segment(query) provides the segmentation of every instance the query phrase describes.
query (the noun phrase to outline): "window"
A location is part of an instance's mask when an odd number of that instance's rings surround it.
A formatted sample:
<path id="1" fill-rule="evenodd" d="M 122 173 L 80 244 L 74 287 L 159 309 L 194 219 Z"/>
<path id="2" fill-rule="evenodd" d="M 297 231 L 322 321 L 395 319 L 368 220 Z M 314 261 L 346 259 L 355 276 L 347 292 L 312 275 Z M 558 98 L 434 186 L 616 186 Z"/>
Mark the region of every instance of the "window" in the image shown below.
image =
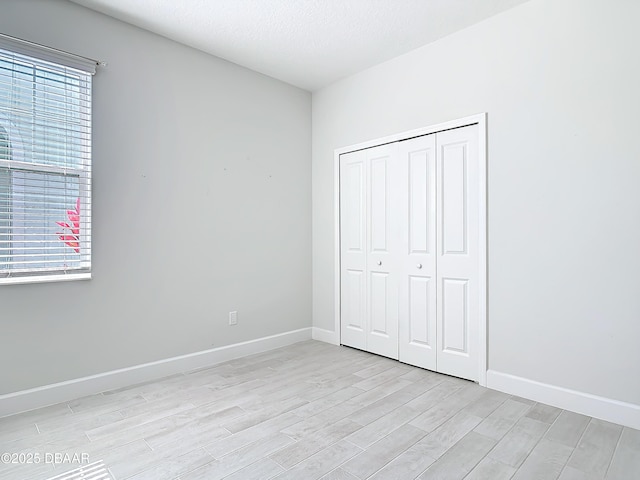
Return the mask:
<path id="1" fill-rule="evenodd" d="M 91 81 L 96 62 L 0 35 L 0 283 L 16 283 L 49 280 L 89 278 L 91 270 Z"/>

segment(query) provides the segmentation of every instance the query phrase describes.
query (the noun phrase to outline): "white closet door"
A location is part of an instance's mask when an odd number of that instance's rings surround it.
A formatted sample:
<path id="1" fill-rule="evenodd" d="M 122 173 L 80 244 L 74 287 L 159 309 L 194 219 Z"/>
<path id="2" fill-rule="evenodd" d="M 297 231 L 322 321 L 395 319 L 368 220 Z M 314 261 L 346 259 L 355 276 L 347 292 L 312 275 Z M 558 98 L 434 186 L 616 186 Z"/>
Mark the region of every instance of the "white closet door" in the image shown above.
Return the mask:
<path id="1" fill-rule="evenodd" d="M 400 206 L 400 216 L 404 224 L 401 228 L 403 236 L 401 258 L 399 296 L 399 359 L 403 362 L 436 371 L 437 340 L 436 259 L 436 135 L 434 134 L 399 142 L 399 163 L 402 200 Z"/>
<path id="2" fill-rule="evenodd" d="M 341 340 L 342 344 L 398 359 L 398 266 L 399 236 L 397 207 L 398 201 L 398 182 L 396 153 L 398 144 L 391 144 L 340 155 L 340 217 L 341 239 Z"/>
<path id="3" fill-rule="evenodd" d="M 366 167 L 364 150 L 341 155 L 340 160 L 340 224 L 341 246 L 341 343 L 355 348 L 366 350 L 366 286 L 367 282 L 366 261 L 366 204 L 367 200 L 366 191 Z"/>
<path id="4" fill-rule="evenodd" d="M 479 210 L 478 125 L 473 125 L 443 132 L 437 133 L 437 186 L 438 196 L 437 219 L 437 295 L 438 299 L 437 318 L 438 340 L 437 371 L 472 380 L 478 380 L 478 344 L 479 256 Z"/>
<path id="5" fill-rule="evenodd" d="M 366 258 L 368 275 L 367 280 L 367 351 L 392 358 L 398 359 L 398 265 L 400 232 L 398 226 L 399 219 L 398 210 L 398 191 L 397 144 L 390 144 L 364 150 L 367 182 L 366 194 L 367 228 L 367 253 Z"/>

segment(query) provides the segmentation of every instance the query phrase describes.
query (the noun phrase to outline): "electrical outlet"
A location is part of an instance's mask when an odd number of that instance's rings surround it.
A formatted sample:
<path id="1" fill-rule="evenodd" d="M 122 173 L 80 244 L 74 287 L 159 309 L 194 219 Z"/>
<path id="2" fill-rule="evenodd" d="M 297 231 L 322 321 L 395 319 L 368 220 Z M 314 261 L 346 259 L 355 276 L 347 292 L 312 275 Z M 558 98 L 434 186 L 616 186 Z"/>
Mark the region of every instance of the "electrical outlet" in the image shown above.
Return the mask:
<path id="1" fill-rule="evenodd" d="M 237 311 L 231 311 L 233 312 L 229 312 L 229 325 L 237 325 Z"/>

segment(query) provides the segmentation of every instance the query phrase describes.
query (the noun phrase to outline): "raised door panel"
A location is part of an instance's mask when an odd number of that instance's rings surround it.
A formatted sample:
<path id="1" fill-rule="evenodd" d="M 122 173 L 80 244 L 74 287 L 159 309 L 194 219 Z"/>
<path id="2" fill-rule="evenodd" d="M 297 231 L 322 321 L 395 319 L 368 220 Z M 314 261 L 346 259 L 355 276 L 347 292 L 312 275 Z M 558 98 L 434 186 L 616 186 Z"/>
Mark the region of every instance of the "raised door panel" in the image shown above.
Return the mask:
<path id="1" fill-rule="evenodd" d="M 441 165 L 442 211 L 442 254 L 447 255 L 466 254 L 468 250 L 467 219 L 468 210 L 467 199 L 468 192 L 467 190 L 468 146 L 467 142 L 460 142 L 449 145 L 442 145 L 440 167 Z"/>
<path id="2" fill-rule="evenodd" d="M 442 285 L 442 352 L 467 355 L 469 354 L 469 329 L 468 280 L 442 278 Z"/>
<path id="3" fill-rule="evenodd" d="M 367 286 L 366 253 L 366 165 L 363 152 L 355 152 L 340 156 L 340 242 L 341 264 L 341 285 L 340 290 L 341 300 L 341 343 L 355 348 L 366 349 L 366 331 L 367 309 L 366 296 Z"/>
<path id="4" fill-rule="evenodd" d="M 418 363 L 427 363 L 427 358 L 431 352 L 435 352 L 435 348 L 436 337 L 435 333 L 436 319 L 435 311 L 436 307 L 435 302 L 435 279 L 427 276 L 413 275 L 408 275 L 408 316 L 406 324 L 407 326 L 407 344 L 412 347 L 417 347 L 428 352 L 420 351 L 420 357 L 424 357 Z M 425 368 L 430 368 L 425 365 L 419 365 Z"/>
<path id="5" fill-rule="evenodd" d="M 364 174 L 364 166 L 363 162 L 351 162 L 345 162 L 342 176 L 344 187 L 342 191 L 342 201 L 343 205 L 342 216 L 342 228 L 345 253 L 365 254 L 365 222 L 364 209 L 365 205 Z"/>
<path id="6" fill-rule="evenodd" d="M 432 370 L 436 370 L 436 321 L 436 206 L 436 153 L 435 134 L 404 141 L 399 143 L 400 209 L 402 239 L 399 294 L 399 359 L 404 362 Z"/>
<path id="7" fill-rule="evenodd" d="M 355 335 L 359 334 L 363 336 L 365 329 L 365 276 L 363 271 L 346 269 L 344 281 L 342 318 L 346 329 L 351 331 Z"/>
<path id="8" fill-rule="evenodd" d="M 397 207 L 398 178 L 397 171 L 397 144 L 390 144 L 364 150 L 367 182 L 366 204 L 367 218 L 367 302 L 368 308 L 367 323 L 367 350 L 377 354 L 398 359 L 398 249 L 399 243 L 397 222 L 399 221 Z"/>
<path id="9" fill-rule="evenodd" d="M 393 328 L 388 323 L 394 319 L 389 311 L 389 281 L 390 275 L 386 272 L 376 272 L 370 272 L 369 282 L 370 288 L 370 330 L 371 334 L 387 337 Z"/>
<path id="10" fill-rule="evenodd" d="M 478 350 L 477 341 L 479 286 L 479 242 L 478 127 L 475 125 L 437 133 L 437 155 L 436 170 L 438 197 L 437 220 L 437 285 L 438 371 L 444 373 L 472 380 L 478 380 Z"/>
<path id="11" fill-rule="evenodd" d="M 390 179 L 391 157 L 385 152 L 380 152 L 376 155 L 372 155 L 369 159 L 369 190 L 370 195 L 369 202 L 370 228 L 370 253 L 378 254 L 382 253 L 386 254 L 389 253 L 389 231 L 390 227 L 389 223 L 390 195 Z"/>

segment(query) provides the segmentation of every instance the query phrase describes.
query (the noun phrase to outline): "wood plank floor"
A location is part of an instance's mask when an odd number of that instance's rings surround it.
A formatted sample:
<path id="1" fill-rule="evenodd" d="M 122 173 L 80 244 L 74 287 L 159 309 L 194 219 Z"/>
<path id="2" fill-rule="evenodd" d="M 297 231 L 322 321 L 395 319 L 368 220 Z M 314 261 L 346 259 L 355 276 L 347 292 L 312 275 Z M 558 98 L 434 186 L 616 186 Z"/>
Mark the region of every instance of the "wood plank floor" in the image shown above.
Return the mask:
<path id="1" fill-rule="evenodd" d="M 0 464 L 0 480 L 43 480 L 80 467 L 77 461 L 104 462 L 114 480 L 317 479 L 347 480 L 362 479 L 454 479 L 629 480 L 640 479 L 640 431 L 479 387 L 473 383 L 408 366 L 398 362 L 348 348 L 309 341 L 209 368 L 0 419 L 0 453 L 22 453 L 32 457 L 56 454 L 68 463 Z"/>

